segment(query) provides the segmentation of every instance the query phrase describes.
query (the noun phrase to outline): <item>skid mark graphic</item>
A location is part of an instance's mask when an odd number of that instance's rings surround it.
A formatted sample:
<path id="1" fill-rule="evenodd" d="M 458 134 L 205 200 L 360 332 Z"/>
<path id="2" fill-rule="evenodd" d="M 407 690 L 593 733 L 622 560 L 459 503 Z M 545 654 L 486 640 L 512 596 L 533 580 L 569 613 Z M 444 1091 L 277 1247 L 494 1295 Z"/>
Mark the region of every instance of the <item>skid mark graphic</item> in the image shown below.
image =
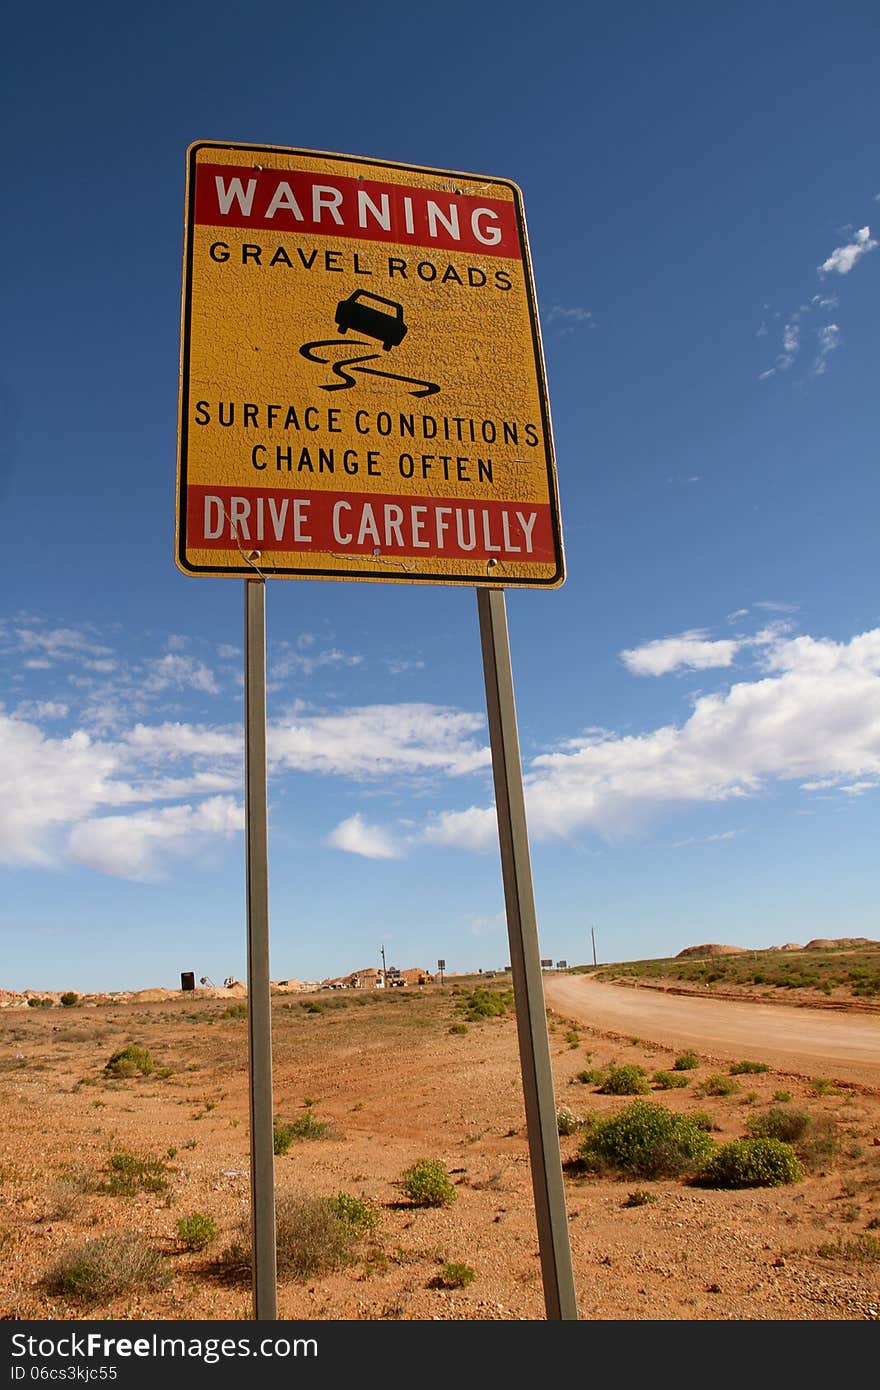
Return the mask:
<path id="1" fill-rule="evenodd" d="M 357 384 L 355 373 L 366 374 L 406 384 L 414 388 L 408 393 L 416 397 L 424 397 L 440 392 L 439 384 L 360 365 L 381 358 L 381 353 L 371 351 L 358 356 L 347 357 L 341 361 L 332 362 L 330 356 L 318 354 L 318 350 L 343 346 L 348 350 L 360 347 L 372 347 L 369 343 L 356 341 L 343 344 L 337 339 L 314 341 L 301 345 L 298 352 L 308 360 L 330 366 L 332 373 L 342 379 L 338 382 L 325 383 L 319 388 L 329 391 L 348 389 Z"/>

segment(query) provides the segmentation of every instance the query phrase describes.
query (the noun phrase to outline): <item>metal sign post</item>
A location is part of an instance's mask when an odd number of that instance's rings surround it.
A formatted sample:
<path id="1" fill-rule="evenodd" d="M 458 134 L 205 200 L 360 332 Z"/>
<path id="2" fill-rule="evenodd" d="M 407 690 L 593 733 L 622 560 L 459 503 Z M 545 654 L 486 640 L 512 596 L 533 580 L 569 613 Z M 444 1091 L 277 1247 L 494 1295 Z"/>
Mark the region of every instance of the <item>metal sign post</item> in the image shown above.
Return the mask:
<path id="1" fill-rule="evenodd" d="M 277 1298 L 270 983 L 269 962 L 265 638 L 265 581 L 257 579 L 245 581 L 245 722 L 248 966 L 248 1013 L 251 1162 L 252 1270 L 254 1316 L 256 1320 L 277 1320 Z"/>
<path id="2" fill-rule="evenodd" d="M 504 592 L 480 588 L 477 592 L 503 878 L 532 1176 L 546 1312 L 549 1320 L 574 1320 L 578 1318 L 539 953 Z"/>

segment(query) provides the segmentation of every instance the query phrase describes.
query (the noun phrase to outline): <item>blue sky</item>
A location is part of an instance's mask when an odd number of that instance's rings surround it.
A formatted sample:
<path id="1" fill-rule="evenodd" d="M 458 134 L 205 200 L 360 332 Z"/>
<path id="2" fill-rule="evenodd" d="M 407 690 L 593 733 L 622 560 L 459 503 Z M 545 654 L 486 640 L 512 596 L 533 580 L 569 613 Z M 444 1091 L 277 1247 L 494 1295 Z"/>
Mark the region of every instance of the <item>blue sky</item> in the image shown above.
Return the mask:
<path id="1" fill-rule="evenodd" d="M 216 979 L 245 973 L 240 581 L 183 577 L 173 563 L 179 316 L 186 146 L 205 138 L 320 149 L 515 179 L 524 191 L 553 415 L 569 578 L 556 592 L 510 591 L 508 603 L 542 955 L 588 961 L 592 925 L 604 960 L 661 956 L 706 939 L 756 947 L 842 934 L 878 936 L 877 801 L 880 778 L 880 606 L 877 581 L 877 376 L 880 186 L 876 149 L 877 14 L 872 5 L 550 5 L 521 17 L 507 5 L 422 7 L 159 4 L 143 9 L 98 5 L 20 9 L 7 25 L 6 329 L 0 481 L 4 520 L 0 740 L 3 988 L 135 988 L 176 982 L 181 969 Z M 474 594 L 468 588 L 278 581 L 268 587 L 272 976 L 314 979 L 377 962 L 381 944 L 395 964 L 490 970 L 508 961 Z"/>

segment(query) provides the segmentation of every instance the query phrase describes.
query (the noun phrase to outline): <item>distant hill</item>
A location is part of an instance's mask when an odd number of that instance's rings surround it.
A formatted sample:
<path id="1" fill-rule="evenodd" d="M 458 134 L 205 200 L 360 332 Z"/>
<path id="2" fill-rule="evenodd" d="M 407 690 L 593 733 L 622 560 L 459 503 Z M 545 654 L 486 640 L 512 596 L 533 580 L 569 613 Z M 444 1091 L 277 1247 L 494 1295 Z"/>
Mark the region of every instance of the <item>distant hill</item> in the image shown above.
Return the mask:
<path id="1" fill-rule="evenodd" d="M 687 947 L 678 953 L 676 959 L 709 956 L 716 956 L 746 953 L 746 948 L 735 946 L 713 943 Z"/>

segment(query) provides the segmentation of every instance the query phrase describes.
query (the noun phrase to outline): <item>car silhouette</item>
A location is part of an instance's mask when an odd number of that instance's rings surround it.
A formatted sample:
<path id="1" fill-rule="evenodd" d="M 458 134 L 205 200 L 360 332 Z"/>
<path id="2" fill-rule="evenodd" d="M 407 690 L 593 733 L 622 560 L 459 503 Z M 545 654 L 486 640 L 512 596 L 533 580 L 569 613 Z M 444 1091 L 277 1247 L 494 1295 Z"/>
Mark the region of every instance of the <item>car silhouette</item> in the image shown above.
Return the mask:
<path id="1" fill-rule="evenodd" d="M 403 316 L 403 308 L 399 303 L 363 290 L 358 290 L 338 303 L 334 320 L 340 333 L 345 333 L 349 328 L 379 340 L 384 350 L 389 351 L 391 347 L 400 344 L 407 331 Z M 374 304 L 388 306 L 388 310 L 374 307 Z"/>

